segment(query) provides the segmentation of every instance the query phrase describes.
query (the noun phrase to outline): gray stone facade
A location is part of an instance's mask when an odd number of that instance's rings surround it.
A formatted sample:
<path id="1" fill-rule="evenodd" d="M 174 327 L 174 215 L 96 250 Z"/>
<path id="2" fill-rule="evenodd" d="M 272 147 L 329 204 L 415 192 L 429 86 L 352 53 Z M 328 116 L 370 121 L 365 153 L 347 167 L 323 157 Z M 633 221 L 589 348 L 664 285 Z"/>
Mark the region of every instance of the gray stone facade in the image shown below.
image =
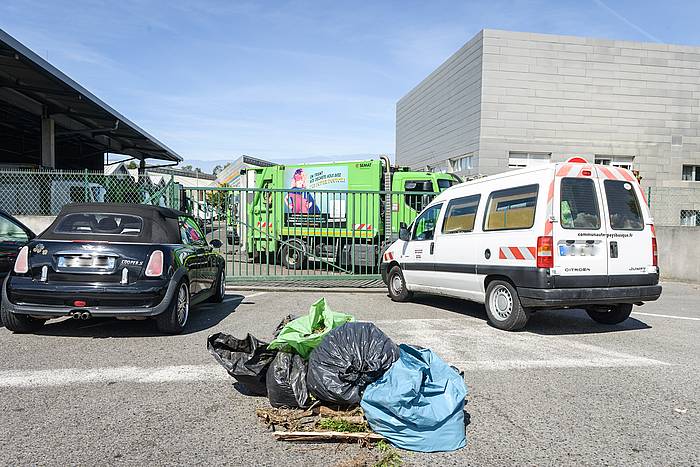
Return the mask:
<path id="1" fill-rule="evenodd" d="M 682 180 L 683 165 L 700 165 L 700 47 L 646 43 L 490 30 L 484 29 L 397 103 L 396 162 L 414 169 L 452 170 L 463 175 L 490 174 L 506 171 L 529 152 L 534 159 L 565 160 L 574 154 L 591 160 L 606 159 L 613 164 L 629 164 L 641 173 L 643 187 L 683 198 L 684 208 L 700 210 L 700 182 Z M 465 155 L 471 155 L 471 169 L 452 162 Z M 669 223 L 678 216 L 674 208 Z"/>

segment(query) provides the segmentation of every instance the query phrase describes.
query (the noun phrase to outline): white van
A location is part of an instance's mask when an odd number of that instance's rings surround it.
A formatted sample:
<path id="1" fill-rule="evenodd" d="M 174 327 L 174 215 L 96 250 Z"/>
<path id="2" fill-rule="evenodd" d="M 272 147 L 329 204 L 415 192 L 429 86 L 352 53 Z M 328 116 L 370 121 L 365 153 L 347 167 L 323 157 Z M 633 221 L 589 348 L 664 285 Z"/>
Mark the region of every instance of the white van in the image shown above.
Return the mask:
<path id="1" fill-rule="evenodd" d="M 413 292 L 424 292 L 466 299 L 485 304 L 489 321 L 497 328 L 511 330 L 523 329 L 534 310 L 546 308 L 584 308 L 594 321 L 606 324 L 617 324 L 628 318 L 634 304 L 655 300 L 662 294 L 658 282 L 657 251 L 654 227 L 643 193 L 634 175 L 627 169 L 591 164 L 581 158 L 573 158 L 566 162 L 517 170 L 456 185 L 441 193 L 423 210 L 410 227 L 401 229 L 400 238 L 387 249 L 383 256 L 380 272 L 394 301 L 409 301 Z"/>

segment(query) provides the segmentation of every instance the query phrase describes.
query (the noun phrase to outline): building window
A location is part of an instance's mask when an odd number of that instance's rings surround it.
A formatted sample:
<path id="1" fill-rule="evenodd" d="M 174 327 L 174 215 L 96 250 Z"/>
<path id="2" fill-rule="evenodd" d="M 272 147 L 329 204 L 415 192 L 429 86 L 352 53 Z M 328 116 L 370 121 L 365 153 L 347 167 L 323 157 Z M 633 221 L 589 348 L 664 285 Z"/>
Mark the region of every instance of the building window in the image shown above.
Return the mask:
<path id="1" fill-rule="evenodd" d="M 700 210 L 680 210 L 680 226 L 700 226 Z"/>
<path id="2" fill-rule="evenodd" d="M 682 172 L 682 181 L 700 181 L 700 166 L 694 165 L 683 165 Z"/>
<path id="3" fill-rule="evenodd" d="M 623 156 L 601 155 L 595 155 L 595 164 L 611 166 L 632 170 L 634 160 L 634 156 Z"/>
<path id="4" fill-rule="evenodd" d="M 451 166 L 452 172 L 463 172 L 472 169 L 472 161 L 473 155 L 468 155 L 449 160 Z"/>
<path id="5" fill-rule="evenodd" d="M 544 165 L 550 162 L 551 158 L 551 153 L 537 152 L 515 152 L 511 151 L 509 154 L 509 168 L 520 168 Z"/>

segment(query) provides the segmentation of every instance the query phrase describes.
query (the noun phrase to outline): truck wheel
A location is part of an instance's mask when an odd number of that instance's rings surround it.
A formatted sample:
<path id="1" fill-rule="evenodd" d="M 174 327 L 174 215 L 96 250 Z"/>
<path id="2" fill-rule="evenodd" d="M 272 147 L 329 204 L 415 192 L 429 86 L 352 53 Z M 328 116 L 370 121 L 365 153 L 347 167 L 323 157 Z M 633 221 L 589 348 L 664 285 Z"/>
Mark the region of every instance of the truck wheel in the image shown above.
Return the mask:
<path id="1" fill-rule="evenodd" d="M 387 278 L 389 295 L 393 302 L 404 302 L 408 301 L 413 297 L 413 293 L 407 289 L 405 280 L 400 267 L 395 265 L 390 271 Z"/>
<path id="2" fill-rule="evenodd" d="M 164 312 L 156 316 L 156 325 L 158 330 L 163 333 L 170 334 L 180 334 L 184 329 L 188 319 L 189 313 L 190 300 L 189 289 L 187 281 L 183 279 L 179 282 L 168 307 Z"/>
<path id="3" fill-rule="evenodd" d="M 516 290 L 509 282 L 501 280 L 495 280 L 490 282 L 486 290 L 485 305 L 489 322 L 496 328 L 509 331 L 519 330 L 525 327 L 529 318 L 527 311 L 522 307 Z"/>
<path id="4" fill-rule="evenodd" d="M 31 316 L 11 313 L 8 309 L 2 308 L 0 311 L 0 322 L 2 322 L 8 330 L 18 333 L 31 333 L 41 328 L 46 320 L 33 318 Z"/>
<path id="5" fill-rule="evenodd" d="M 299 270 L 303 268 L 306 260 L 304 244 L 298 240 L 290 240 L 282 246 L 281 253 L 281 260 L 283 265 L 289 269 Z"/>
<path id="6" fill-rule="evenodd" d="M 621 323 L 627 319 L 628 319 L 632 311 L 633 305 L 631 304 L 617 304 L 609 307 L 609 311 L 599 311 L 599 309 L 585 309 L 590 318 L 599 323 L 611 325 Z"/>

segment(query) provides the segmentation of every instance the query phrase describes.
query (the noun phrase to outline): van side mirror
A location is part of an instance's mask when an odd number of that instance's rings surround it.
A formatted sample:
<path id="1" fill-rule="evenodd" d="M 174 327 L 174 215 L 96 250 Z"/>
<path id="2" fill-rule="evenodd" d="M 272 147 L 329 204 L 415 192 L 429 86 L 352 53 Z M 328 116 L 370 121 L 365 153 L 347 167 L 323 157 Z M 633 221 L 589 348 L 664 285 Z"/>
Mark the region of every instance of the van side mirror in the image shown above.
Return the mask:
<path id="1" fill-rule="evenodd" d="M 406 242 L 410 240 L 410 232 L 408 228 L 405 223 L 401 223 L 400 225 L 399 234 L 399 239 Z"/>

